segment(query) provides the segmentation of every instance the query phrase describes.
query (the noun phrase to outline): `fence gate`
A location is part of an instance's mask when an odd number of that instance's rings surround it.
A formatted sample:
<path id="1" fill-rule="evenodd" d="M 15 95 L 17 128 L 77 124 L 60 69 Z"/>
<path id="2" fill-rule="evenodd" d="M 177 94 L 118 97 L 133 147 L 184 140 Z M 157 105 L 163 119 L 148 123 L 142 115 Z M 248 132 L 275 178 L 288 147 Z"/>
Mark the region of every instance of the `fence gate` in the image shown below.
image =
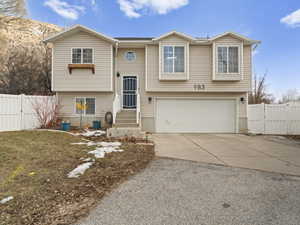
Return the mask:
<path id="1" fill-rule="evenodd" d="M 34 96 L 18 95 L 14 95 L 0 94 L 0 131 L 12 131 L 28 129 L 33 129 L 39 127 L 39 122 L 37 118 L 36 114 L 34 110 L 34 103 L 40 102 L 42 103 L 44 99 L 48 98 L 49 99 L 54 102 L 55 97 L 51 96 Z"/>
<path id="2" fill-rule="evenodd" d="M 258 104 L 254 105 L 248 105 L 248 129 L 250 133 L 261 134 L 268 134 L 291 135 L 300 135 L 300 105 L 294 104 Z"/>

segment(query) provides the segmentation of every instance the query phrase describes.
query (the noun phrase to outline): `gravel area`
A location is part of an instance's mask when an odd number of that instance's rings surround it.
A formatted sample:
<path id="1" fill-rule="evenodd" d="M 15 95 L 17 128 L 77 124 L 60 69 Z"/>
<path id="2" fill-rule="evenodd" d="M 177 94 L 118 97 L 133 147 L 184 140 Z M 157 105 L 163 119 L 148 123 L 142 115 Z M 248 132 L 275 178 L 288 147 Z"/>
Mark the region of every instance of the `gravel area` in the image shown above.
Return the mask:
<path id="1" fill-rule="evenodd" d="M 283 175 L 253 170 L 219 166 L 182 160 L 164 159 L 156 159 L 146 170 L 130 179 L 105 197 L 89 216 L 81 221 L 78 225 L 185 225 L 255 225 L 275 225 L 279 224 L 286 225 L 293 225 L 300 224 L 300 177 Z"/>

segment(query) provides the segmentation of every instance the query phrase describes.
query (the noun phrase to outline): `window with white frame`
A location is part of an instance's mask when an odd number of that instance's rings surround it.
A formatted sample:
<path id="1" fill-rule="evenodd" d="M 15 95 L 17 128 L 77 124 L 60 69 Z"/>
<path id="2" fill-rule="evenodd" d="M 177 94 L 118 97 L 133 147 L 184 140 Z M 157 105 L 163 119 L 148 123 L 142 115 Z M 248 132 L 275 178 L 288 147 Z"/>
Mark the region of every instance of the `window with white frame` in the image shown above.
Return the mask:
<path id="1" fill-rule="evenodd" d="M 217 69 L 218 73 L 239 73 L 239 46 L 218 46 L 217 49 Z"/>
<path id="2" fill-rule="evenodd" d="M 163 67 L 164 73 L 181 73 L 185 72 L 185 47 L 183 46 L 163 46 L 163 61 L 164 69 Z"/>
<path id="3" fill-rule="evenodd" d="M 93 62 L 93 49 L 91 48 L 72 48 L 72 63 L 75 64 L 92 64 Z"/>
<path id="4" fill-rule="evenodd" d="M 91 115 L 95 115 L 96 109 L 96 99 L 92 97 L 76 97 L 75 104 L 75 108 L 76 114 Z"/>

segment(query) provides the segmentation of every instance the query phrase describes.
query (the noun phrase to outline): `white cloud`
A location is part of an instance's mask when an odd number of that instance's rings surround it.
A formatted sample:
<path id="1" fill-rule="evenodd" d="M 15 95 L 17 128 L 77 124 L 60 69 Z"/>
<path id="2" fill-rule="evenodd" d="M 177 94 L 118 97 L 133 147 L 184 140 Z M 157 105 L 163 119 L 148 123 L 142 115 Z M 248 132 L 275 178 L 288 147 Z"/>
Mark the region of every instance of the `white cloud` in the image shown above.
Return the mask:
<path id="1" fill-rule="evenodd" d="M 280 22 L 289 25 L 287 26 L 296 27 L 300 27 L 300 9 L 297 10 L 286 16 L 281 19 Z"/>
<path id="2" fill-rule="evenodd" d="M 65 18 L 73 20 L 77 20 L 81 13 L 82 13 L 85 11 L 85 7 L 77 5 L 72 5 L 64 1 L 60 0 L 47 0 L 44 4 L 44 5 L 49 7 L 55 12 L 61 16 Z"/>
<path id="3" fill-rule="evenodd" d="M 189 3 L 189 0 L 118 0 L 119 6 L 120 4 L 120 9 L 124 12 L 126 16 L 133 18 L 137 18 L 143 15 L 141 14 L 144 13 L 148 11 L 152 11 L 155 13 L 161 14 L 165 14 L 172 10 L 177 9 L 186 5 Z"/>

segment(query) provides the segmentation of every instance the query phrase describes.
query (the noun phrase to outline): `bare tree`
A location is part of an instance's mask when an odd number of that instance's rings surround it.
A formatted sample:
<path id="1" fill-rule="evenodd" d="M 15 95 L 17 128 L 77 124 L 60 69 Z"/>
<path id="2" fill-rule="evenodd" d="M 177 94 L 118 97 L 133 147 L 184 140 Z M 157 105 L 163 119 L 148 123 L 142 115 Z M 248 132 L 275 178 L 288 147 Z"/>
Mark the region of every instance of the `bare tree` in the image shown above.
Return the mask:
<path id="1" fill-rule="evenodd" d="M 53 128 L 57 128 L 60 122 L 59 116 L 59 110 L 61 109 L 61 105 L 59 104 L 57 100 L 54 96 L 51 98 L 48 96 L 44 96 L 46 97 L 39 97 L 34 100 L 33 99 L 32 105 L 35 112 L 37 116 L 37 118 L 39 122 L 40 128 L 47 128 L 45 129 Z"/>
<path id="2" fill-rule="evenodd" d="M 29 46 L 16 46 L 11 48 L 7 56 L 7 61 L 4 66 L 5 68 L 0 75 L 0 93 L 15 94 L 25 94 L 32 95 L 39 94 L 46 95 L 51 93 L 51 49 L 45 44 L 33 47 Z"/>
<path id="3" fill-rule="evenodd" d="M 259 77 L 258 78 L 256 74 L 253 81 L 252 90 L 249 95 L 249 104 L 257 104 L 266 103 L 268 104 L 274 102 L 274 97 L 272 94 L 268 93 L 267 92 L 266 78 L 267 74 L 266 72 L 263 76 Z"/>
<path id="4" fill-rule="evenodd" d="M 291 89 L 287 90 L 285 94 L 284 93 L 279 101 L 279 103 L 286 103 L 291 102 L 300 101 L 300 94 L 298 90 L 296 89 Z"/>
<path id="5" fill-rule="evenodd" d="M 0 14 L 6 15 L 9 16 L 15 16 L 22 17 L 26 15 L 27 14 L 26 5 L 26 1 L 24 0 L 1 0 L 0 3 Z"/>

